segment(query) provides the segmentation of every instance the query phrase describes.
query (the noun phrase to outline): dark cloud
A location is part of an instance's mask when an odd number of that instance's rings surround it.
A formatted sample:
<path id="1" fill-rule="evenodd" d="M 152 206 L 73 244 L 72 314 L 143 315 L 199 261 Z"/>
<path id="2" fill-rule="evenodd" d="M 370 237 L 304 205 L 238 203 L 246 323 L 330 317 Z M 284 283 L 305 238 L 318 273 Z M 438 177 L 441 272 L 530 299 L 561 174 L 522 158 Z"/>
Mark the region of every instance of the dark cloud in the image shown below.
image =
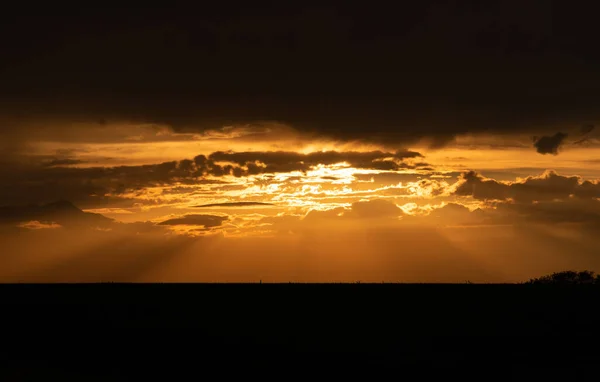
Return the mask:
<path id="1" fill-rule="evenodd" d="M 167 162 L 155 165 L 106 167 L 92 167 L 86 168 L 33 166 L 16 164 L 0 168 L 0 173 L 6 184 L 0 192 L 6 202 L 10 204 L 36 202 L 47 202 L 58 199 L 70 200 L 79 205 L 87 207 L 91 199 L 97 204 L 102 204 L 101 199 L 108 197 L 134 191 L 140 191 L 149 186 L 179 182 L 184 183 L 193 181 L 193 174 L 179 167 L 177 162 Z"/>
<path id="2" fill-rule="evenodd" d="M 502 182 L 480 176 L 475 172 L 471 171 L 461 175 L 456 187 L 454 194 L 462 196 L 472 196 L 476 199 L 487 200 L 504 200 L 511 199 L 517 202 L 529 203 L 535 201 L 545 201 L 549 200 L 574 198 L 587 199 L 600 198 L 600 182 L 584 180 L 577 176 L 562 176 L 553 171 L 547 171 L 540 176 L 530 176 L 521 181 L 509 182 Z"/>
<path id="3" fill-rule="evenodd" d="M 49 167 L 60 166 L 64 166 L 75 165 L 85 163 L 85 161 L 79 160 L 77 159 L 66 158 L 62 159 L 53 159 L 45 163 L 45 166 Z"/>
<path id="4" fill-rule="evenodd" d="M 218 227 L 225 221 L 229 219 L 227 216 L 205 215 L 192 214 L 177 218 L 169 219 L 158 224 L 161 225 L 196 225 L 203 226 L 206 228 Z"/>
<path id="5" fill-rule="evenodd" d="M 97 231 L 102 232 L 110 232 L 117 235 L 126 234 L 165 234 L 165 228 L 152 222 L 142 221 L 127 223 L 120 222 L 97 213 L 85 212 L 67 200 L 59 200 L 45 204 L 39 204 L 4 206 L 0 207 L 0 232 L 8 232 L 19 233 L 18 229 L 33 230 L 45 228 L 59 228 L 64 231 L 86 234 Z M 184 219 L 190 217 L 190 221 L 207 223 L 206 227 L 216 226 L 220 217 L 205 216 L 204 220 L 193 215 L 187 215 Z M 164 225 L 177 225 L 177 221 L 160 223 Z"/>
<path id="6" fill-rule="evenodd" d="M 580 131 L 582 138 L 581 138 L 576 141 L 572 143 L 574 144 L 581 144 L 589 141 L 590 140 L 589 133 L 591 133 L 595 128 L 596 127 L 592 124 L 589 124 L 582 126 Z"/>
<path id="7" fill-rule="evenodd" d="M 478 5 L 428 0 L 404 4 L 400 13 L 393 5 L 363 6 L 348 4 L 338 7 L 290 4 L 244 5 L 233 7 L 215 2 L 194 7 L 147 7 L 143 9 L 100 5 L 92 12 L 77 5 L 15 9 L 20 7 L 15 2 L 0 28 L 3 61 L 0 65 L 0 110 L 11 122 L 1 127 L 6 134 L 24 119 L 70 119 L 94 121 L 119 120 L 165 123 L 177 131 L 202 131 L 213 127 L 259 120 L 287 122 L 307 134 L 347 140 L 360 139 L 398 145 L 429 136 L 432 146 L 441 146 L 459 132 L 517 132 L 548 124 L 572 123 L 597 118 L 600 77 L 597 72 L 600 56 L 593 48 L 598 36 L 594 7 L 564 2 L 500 0 Z"/>
<path id="8" fill-rule="evenodd" d="M 504 203 L 498 204 L 493 212 L 488 213 L 491 217 L 497 221 L 506 222 L 518 222 L 523 223 L 529 221 L 545 223 L 569 223 L 582 224 L 582 228 L 595 227 L 596 231 L 600 229 L 600 201 L 593 199 L 572 199 L 574 200 L 551 201 L 543 201 L 531 204 L 520 204 Z"/>
<path id="9" fill-rule="evenodd" d="M 25 164 L 8 162 L 0 167 L 0 175 L 6 184 L 0 191 L 0 197 L 9 204 L 36 202 L 47 202 L 58 199 L 66 199 L 83 206 L 102 204 L 103 199 L 128 193 L 134 198 L 136 193 L 143 193 L 146 187 L 179 184 L 196 185 L 200 184 L 223 183 L 219 180 L 206 179 L 206 177 L 220 177 L 228 175 L 239 177 L 253 175 L 294 171 L 307 171 L 313 166 L 320 164 L 327 165 L 345 161 L 358 168 L 394 170 L 417 167 L 418 163 L 413 165 L 410 160 L 421 158 L 421 154 L 411 151 L 401 151 L 390 153 L 380 151 L 364 152 L 343 152 L 331 151 L 306 154 L 280 151 L 276 152 L 216 152 L 207 156 L 199 155 L 192 159 L 137 166 L 93 167 L 80 168 L 64 166 L 47 166 L 39 163 Z M 231 184 L 232 190 L 240 187 Z"/>
<path id="10" fill-rule="evenodd" d="M 10 206 L 0 207 L 0 223 L 7 224 L 15 224 L 33 221 L 45 224 L 55 223 L 67 228 L 76 227 L 105 227 L 110 226 L 113 220 L 102 215 L 94 213 L 84 212 L 68 201 L 61 200 L 52 203 L 40 205 Z"/>
<path id="11" fill-rule="evenodd" d="M 568 135 L 561 132 L 559 132 L 551 136 L 543 136 L 539 138 L 535 138 L 534 146 L 537 152 L 541 154 L 550 154 L 557 155 L 559 147 L 563 144 Z"/>
<path id="12" fill-rule="evenodd" d="M 215 203 L 196 206 L 200 208 L 205 207 L 237 207 L 258 206 L 269 206 L 273 205 L 272 203 L 258 202 L 228 202 L 226 203 Z"/>
<path id="13" fill-rule="evenodd" d="M 595 127 L 593 124 L 587 124 L 581 127 L 581 134 L 584 135 L 585 135 L 593 131 Z"/>
<path id="14" fill-rule="evenodd" d="M 401 150 L 393 153 L 379 151 L 363 152 L 345 152 L 337 151 L 315 152 L 307 154 L 280 151 L 266 152 L 216 152 L 209 155 L 206 161 L 202 159 L 202 163 L 209 163 L 220 162 L 232 162 L 240 166 L 245 166 L 249 169 L 245 172 L 250 175 L 260 173 L 267 173 L 297 171 L 307 171 L 313 166 L 320 165 L 330 165 L 347 161 L 352 167 L 364 169 L 395 170 L 403 168 L 414 168 L 418 166 L 426 166 L 426 163 L 407 164 L 402 161 L 406 159 L 422 158 L 421 153 L 405 150 Z"/>
<path id="15" fill-rule="evenodd" d="M 148 221 L 140 221 L 136 222 L 126 223 L 115 221 L 112 225 L 114 232 L 128 234 L 161 234 L 165 233 L 165 227 L 160 226 L 152 222 Z"/>

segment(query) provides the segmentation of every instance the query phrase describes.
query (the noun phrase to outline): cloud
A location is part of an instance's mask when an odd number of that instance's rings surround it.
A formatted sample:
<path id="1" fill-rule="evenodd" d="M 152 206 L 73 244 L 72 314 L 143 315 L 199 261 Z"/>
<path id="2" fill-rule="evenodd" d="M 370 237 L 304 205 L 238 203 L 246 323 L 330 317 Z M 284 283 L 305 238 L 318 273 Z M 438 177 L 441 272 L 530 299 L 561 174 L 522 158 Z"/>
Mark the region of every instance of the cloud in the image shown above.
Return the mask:
<path id="1" fill-rule="evenodd" d="M 558 155 L 558 150 L 564 142 L 568 135 L 561 132 L 559 132 L 551 136 L 544 136 L 535 139 L 534 146 L 537 152 L 541 154 L 549 154 Z"/>
<path id="2" fill-rule="evenodd" d="M 582 228 L 589 227 L 593 227 L 597 230 L 600 229 L 600 201 L 594 199 L 576 200 L 554 201 L 544 201 L 531 204 L 520 204 L 504 203 L 496 205 L 496 209 L 490 214 L 495 220 L 504 222 L 521 223 L 532 221 L 549 224 L 562 223 L 571 223 L 582 224 Z"/>
<path id="3" fill-rule="evenodd" d="M 131 234 L 166 234 L 165 226 L 158 225 L 153 222 L 147 221 L 138 221 L 136 222 L 125 223 L 121 222 L 114 222 L 111 227 L 115 233 Z"/>
<path id="4" fill-rule="evenodd" d="M 586 124 L 581 127 L 581 134 L 584 135 L 585 135 L 593 131 L 595 127 L 593 124 Z"/>
<path id="5" fill-rule="evenodd" d="M 549 200 L 535 203 L 512 203 L 508 201 L 500 202 L 471 210 L 459 202 L 444 203 L 424 206 L 421 213 L 414 214 L 409 210 L 405 214 L 393 201 L 378 199 L 356 202 L 349 207 L 339 207 L 326 210 L 311 210 L 304 216 L 285 215 L 265 217 L 248 226 L 248 232 L 257 231 L 274 232 L 285 235 L 289 234 L 322 235 L 328 232 L 362 232 L 373 229 L 382 229 L 391 234 L 405 234 L 410 230 L 427 227 L 438 229 L 453 228 L 478 229 L 484 227 L 519 226 L 530 223 L 541 224 L 575 224 L 582 229 L 591 232 L 600 228 L 600 201 L 593 199 L 569 199 L 562 201 Z"/>
<path id="6" fill-rule="evenodd" d="M 136 193 L 150 187 L 180 184 L 193 186 L 201 184 L 223 183 L 223 180 L 213 179 L 226 176 L 243 177 L 272 173 L 281 173 L 293 171 L 307 171 L 318 165 L 328 165 L 345 162 L 360 169 L 396 170 L 410 168 L 417 168 L 425 164 L 414 160 L 423 157 L 419 152 L 401 150 L 396 152 L 370 151 L 369 152 L 339 151 L 316 152 L 307 154 L 280 151 L 266 152 L 216 152 L 209 155 L 199 155 L 191 159 L 136 166 L 94 167 L 79 168 L 75 167 L 57 166 L 50 167 L 38 164 L 8 163 L 0 166 L 0 174 L 7 185 L 0 190 L 0 198 L 12 204 L 18 203 L 43 202 L 59 199 L 67 199 L 85 207 L 92 201 L 97 204 L 115 202 L 115 197 L 122 200 L 122 195 L 127 194 L 134 198 Z"/>
<path id="7" fill-rule="evenodd" d="M 471 211 L 465 206 L 461 204 L 455 203 L 449 203 L 441 207 L 435 209 L 428 215 L 431 216 L 442 217 L 447 218 L 445 217 L 453 218 L 457 216 L 462 216 L 470 214 Z"/>
<path id="8" fill-rule="evenodd" d="M 584 180 L 577 176 L 562 176 L 549 169 L 539 176 L 531 176 L 524 179 L 512 182 L 501 182 L 493 179 L 485 178 L 473 171 L 463 173 L 454 187 L 454 195 L 465 196 L 472 196 L 476 199 L 485 200 L 504 200 L 511 199 L 517 202 L 528 202 L 548 200 L 573 198 L 591 199 L 600 197 L 600 182 Z"/>
<path id="9" fill-rule="evenodd" d="M 461 204 L 457 203 L 447 203 L 440 207 L 434 208 L 429 214 L 425 216 L 425 219 L 430 222 L 437 222 L 450 225 L 484 224 L 493 224 L 493 222 L 487 213 L 483 210 L 478 208 L 473 211 Z"/>
<path id="10" fill-rule="evenodd" d="M 532 176 L 514 181 L 499 181 L 483 177 L 474 172 L 464 173 L 457 182 L 450 187 L 456 196 L 469 196 L 485 202 L 481 209 L 476 210 L 479 218 L 490 224 L 519 224 L 529 222 L 535 222 L 544 224 L 553 223 L 563 223 L 582 224 L 581 228 L 587 227 L 593 231 L 600 228 L 600 181 L 583 180 L 580 176 L 563 176 L 550 169 L 538 176 Z M 439 216 L 442 211 L 439 209 L 432 211 L 431 216 Z"/>
<path id="11" fill-rule="evenodd" d="M 418 166 L 427 166 L 425 163 L 410 164 L 403 161 L 407 159 L 423 158 L 420 153 L 406 150 L 401 150 L 393 153 L 380 151 L 360 152 L 346 151 L 348 152 L 328 151 L 305 154 L 293 152 L 278 151 L 270 152 L 214 152 L 202 163 L 231 162 L 247 168 L 240 174 L 250 174 L 286 172 L 295 171 L 306 171 L 317 165 L 329 165 L 346 162 L 352 167 L 364 169 L 395 170 L 403 168 L 414 168 Z"/>
<path id="12" fill-rule="evenodd" d="M 51 203 L 40 205 L 10 206 L 0 207 L 0 222 L 6 224 L 15 224 L 30 221 L 35 221 L 41 224 L 57 224 L 68 228 L 73 227 L 105 227 L 111 224 L 113 220 L 102 215 L 94 213 L 84 212 L 69 202 L 64 200 L 60 200 Z"/>
<path id="13" fill-rule="evenodd" d="M 588 125 L 583 125 L 580 130 L 580 133 L 582 137 L 577 140 L 573 142 L 573 144 L 577 145 L 588 142 L 591 140 L 589 136 L 589 135 L 595 128 L 596 127 L 592 124 L 586 124 Z"/>
<path id="14" fill-rule="evenodd" d="M 75 165 L 85 163 L 85 161 L 79 160 L 78 159 L 66 158 L 59 159 L 57 158 L 58 159 L 53 159 L 45 163 L 44 165 L 48 167 L 60 166 L 64 166 Z"/>
<path id="15" fill-rule="evenodd" d="M 284 215 L 264 217 L 257 222 L 259 226 L 267 225 L 269 230 L 285 233 L 292 232 L 307 232 L 318 231 L 323 232 L 336 231 L 347 229 L 356 229 L 360 230 L 369 227 L 385 225 L 391 221 L 397 222 L 399 217 L 403 216 L 404 212 L 394 203 L 390 201 L 382 199 L 376 199 L 372 200 L 354 202 L 348 207 L 340 207 L 323 210 L 313 209 L 309 210 L 304 216 Z"/>
<path id="16" fill-rule="evenodd" d="M 595 41 L 588 25 L 594 25 L 593 10 L 575 11 L 572 5 L 564 5 L 566 11 L 554 12 L 546 1 L 520 2 L 494 2 L 473 8 L 468 6 L 416 4 L 404 7 L 401 15 L 388 7 L 324 9 L 306 4 L 293 8 L 285 3 L 264 11 L 245 6 L 232 9 L 214 3 L 206 13 L 184 8 L 169 10 L 168 22 L 161 10 L 148 9 L 116 13 L 109 7 L 101 7 L 78 22 L 64 16 L 70 12 L 58 6 L 46 9 L 42 18 L 15 17 L 15 22 L 2 27 L 3 69 L 0 75 L 2 105 L 0 111 L 17 119 L 22 115 L 38 118 L 84 119 L 94 121 L 118 119 L 170 125 L 175 130 L 201 132 L 237 123 L 265 120 L 288 122 L 307 134 L 345 140 L 367 140 L 398 145 L 429 136 L 434 146 L 448 141 L 458 133 L 489 130 L 518 132 L 547 122 L 557 123 L 598 114 L 596 97 L 599 81 L 595 56 L 588 51 Z M 76 36 L 87 36 L 85 43 Z"/>
<path id="17" fill-rule="evenodd" d="M 302 218 L 298 217 L 297 222 L 302 222 L 301 224 L 321 223 L 325 221 L 334 220 L 341 221 L 344 216 L 346 217 L 350 216 L 345 214 L 349 211 L 343 207 L 334 208 L 325 210 L 312 209 Z"/>
<path id="18" fill-rule="evenodd" d="M 37 221 L 28 221 L 30 222 L 25 222 L 18 225 L 21 228 L 32 229 L 36 230 L 37 229 L 52 229 L 61 228 L 61 225 L 54 223 L 48 223 Z"/>
<path id="19" fill-rule="evenodd" d="M 225 221 L 229 219 L 227 216 L 205 215 L 192 214 L 177 218 L 173 218 L 159 223 L 159 225 L 196 225 L 203 226 L 206 228 L 218 227 Z"/>
<path id="20" fill-rule="evenodd" d="M 116 235 L 131 234 L 168 234 L 165 225 L 171 225 L 177 222 L 170 222 L 162 226 L 149 221 L 140 221 L 125 223 L 114 220 L 99 213 L 85 212 L 68 201 L 62 200 L 50 203 L 38 205 L 6 206 L 0 208 L 0 228 L 4 231 L 11 231 L 12 227 L 24 228 L 30 230 L 36 230 L 53 228 L 79 235 L 94 231 L 111 232 Z M 207 218 L 204 222 L 208 224 L 216 224 L 218 219 L 211 220 Z M 115 213 L 113 210 L 105 212 Z"/>
<path id="21" fill-rule="evenodd" d="M 570 197 L 560 201 L 514 202 L 481 203 L 483 209 L 471 211 L 461 203 L 468 201 L 459 197 L 455 203 L 430 206 L 431 214 L 413 219 L 399 211 L 395 200 L 376 199 L 359 201 L 347 206 L 324 211 L 312 210 L 306 216 L 286 210 L 281 216 L 239 215 L 229 218 L 213 215 L 187 215 L 167 220 L 161 226 L 150 222 L 112 223 L 109 231 L 74 232 L 68 228 L 34 229 L 38 223 L 27 223 L 30 227 L 17 235 L 2 235 L 3 254 L 0 258 L 0 278 L 4 281 L 180 281 L 255 281 L 259 279 L 283 281 L 336 281 L 340 280 L 461 282 L 467 279 L 482 281 L 522 281 L 530 273 L 547 273 L 539 270 L 571 264 L 599 264 L 597 232 L 600 225 L 600 201 L 593 198 Z M 249 226 L 240 228 L 239 237 L 233 240 L 226 235 L 197 238 L 173 233 L 181 225 L 192 225 L 201 230 L 235 230 L 227 222 L 242 227 L 242 220 Z M 532 177 L 544 184 L 560 185 L 562 180 L 549 181 L 543 177 Z M 270 237 L 242 237 L 255 233 Z M 63 202 L 63 209 L 72 208 Z M 518 180 L 506 186 L 526 181 Z"/>
<path id="22" fill-rule="evenodd" d="M 225 203 L 215 203 L 196 206 L 196 207 L 200 208 L 207 207 L 238 207 L 259 206 L 270 206 L 274 204 L 272 203 L 258 202 L 229 202 Z"/>
<path id="23" fill-rule="evenodd" d="M 403 210 L 399 208 L 396 204 L 390 201 L 382 199 L 375 199 L 373 200 L 356 202 L 351 205 L 351 214 L 348 216 L 355 216 L 358 218 L 396 218 L 404 214 Z"/>

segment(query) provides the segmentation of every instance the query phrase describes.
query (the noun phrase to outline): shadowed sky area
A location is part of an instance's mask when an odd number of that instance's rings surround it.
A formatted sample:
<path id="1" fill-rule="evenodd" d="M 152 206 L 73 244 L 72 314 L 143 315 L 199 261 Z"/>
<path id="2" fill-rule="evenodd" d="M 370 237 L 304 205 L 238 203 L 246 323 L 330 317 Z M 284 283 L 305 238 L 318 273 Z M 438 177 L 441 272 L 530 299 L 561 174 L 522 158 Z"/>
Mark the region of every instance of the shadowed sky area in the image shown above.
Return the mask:
<path id="1" fill-rule="evenodd" d="M 504 0 L 477 4 L 470 2 L 421 1 L 408 4 L 310 4 L 262 2 L 232 6 L 215 2 L 206 5 L 178 4 L 161 6 L 125 7 L 48 4 L 35 7 L 9 5 L 2 24 L 1 109 L 16 118 L 37 116 L 91 119 L 115 118 L 166 124 L 179 131 L 259 120 L 277 120 L 316 134 L 325 134 L 336 139 L 409 140 L 431 134 L 438 145 L 454 134 L 475 131 L 541 130 L 546 124 L 582 124 L 597 118 L 599 53 L 594 49 L 597 33 L 594 5 L 580 2 L 534 0 L 530 1 Z"/>
<path id="2" fill-rule="evenodd" d="M 0 22 L 0 242 L 7 249 L 0 259 L 0 280 L 60 280 L 327 281 L 448 281 L 513 282 L 566 268 L 588 268 L 597 271 L 600 227 L 600 78 L 596 5 L 581 2 L 504 0 L 481 2 L 416 1 L 407 3 L 327 4 L 272 2 L 149 5 L 138 7 L 75 4 L 7 5 Z"/>

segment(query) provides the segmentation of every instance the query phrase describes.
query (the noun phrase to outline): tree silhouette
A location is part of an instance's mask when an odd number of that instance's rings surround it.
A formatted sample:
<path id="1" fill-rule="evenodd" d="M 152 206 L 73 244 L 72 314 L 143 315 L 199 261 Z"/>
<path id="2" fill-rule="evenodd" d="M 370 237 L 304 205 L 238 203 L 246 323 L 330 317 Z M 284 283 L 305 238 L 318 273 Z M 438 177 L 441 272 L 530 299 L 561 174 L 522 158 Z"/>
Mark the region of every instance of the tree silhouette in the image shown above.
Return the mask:
<path id="1" fill-rule="evenodd" d="M 585 271 L 567 271 L 557 272 L 537 278 L 531 279 L 524 284 L 543 284 L 566 285 L 580 285 L 584 284 L 591 285 L 593 284 L 600 285 L 600 275 L 595 275 L 594 271 L 583 270 Z"/>

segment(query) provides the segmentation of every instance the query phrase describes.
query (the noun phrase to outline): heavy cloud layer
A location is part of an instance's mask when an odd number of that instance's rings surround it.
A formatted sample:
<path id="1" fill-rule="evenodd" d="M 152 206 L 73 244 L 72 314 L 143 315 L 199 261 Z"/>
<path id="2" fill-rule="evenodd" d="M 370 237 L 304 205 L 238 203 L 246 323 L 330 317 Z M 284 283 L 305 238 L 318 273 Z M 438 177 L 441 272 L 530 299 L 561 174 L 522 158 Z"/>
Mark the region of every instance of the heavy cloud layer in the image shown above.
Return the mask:
<path id="1" fill-rule="evenodd" d="M 62 166 L 48 166 L 46 160 L 39 163 L 6 163 L 0 167 L 0 175 L 6 184 L 0 191 L 0 198 L 8 204 L 23 202 L 48 202 L 58 199 L 67 199 L 77 203 L 87 203 L 91 198 L 100 201 L 110 195 L 121 195 L 127 192 L 135 192 L 151 186 L 170 185 L 178 183 L 198 185 L 223 183 L 218 178 L 223 176 L 244 177 L 252 175 L 280 173 L 296 171 L 305 172 L 318 165 L 331 165 L 344 162 L 355 168 L 362 169 L 385 170 L 415 169 L 427 166 L 419 153 L 412 151 L 384 152 L 380 151 L 364 152 L 343 152 L 331 151 L 305 154 L 279 151 L 277 152 L 216 152 L 207 156 L 199 155 L 194 158 L 149 165 L 108 167 L 92 167 L 82 168 Z"/>
<path id="2" fill-rule="evenodd" d="M 462 174 L 457 184 L 454 192 L 456 195 L 469 196 L 483 200 L 504 200 L 511 199 L 517 202 L 523 202 L 544 201 L 558 199 L 564 200 L 570 198 L 591 199 L 600 198 L 600 182 L 584 180 L 577 176 L 562 176 L 550 170 L 539 176 L 531 176 L 521 180 L 512 182 L 502 182 L 485 178 L 473 171 Z"/>
<path id="3" fill-rule="evenodd" d="M 421 1 L 403 5 L 401 13 L 393 6 L 358 6 L 347 4 L 340 7 L 280 4 L 231 6 L 214 3 L 197 8 L 174 7 L 114 8 L 107 4 L 95 7 L 93 12 L 74 4 L 28 7 L 12 3 L 0 30 L 3 58 L 0 68 L 0 117 L 5 117 L 0 127 L 5 134 L 20 134 L 18 128 L 24 119 L 101 121 L 108 119 L 166 124 L 176 131 L 200 131 L 225 125 L 260 120 L 285 122 L 308 134 L 339 139 L 405 144 L 427 136 L 432 145 L 441 146 L 459 132 L 537 132 L 547 135 L 555 125 L 574 124 L 597 120 L 600 80 L 597 69 L 600 57 L 593 47 L 598 36 L 594 10 L 581 4 L 507 0 L 472 4 Z"/>

